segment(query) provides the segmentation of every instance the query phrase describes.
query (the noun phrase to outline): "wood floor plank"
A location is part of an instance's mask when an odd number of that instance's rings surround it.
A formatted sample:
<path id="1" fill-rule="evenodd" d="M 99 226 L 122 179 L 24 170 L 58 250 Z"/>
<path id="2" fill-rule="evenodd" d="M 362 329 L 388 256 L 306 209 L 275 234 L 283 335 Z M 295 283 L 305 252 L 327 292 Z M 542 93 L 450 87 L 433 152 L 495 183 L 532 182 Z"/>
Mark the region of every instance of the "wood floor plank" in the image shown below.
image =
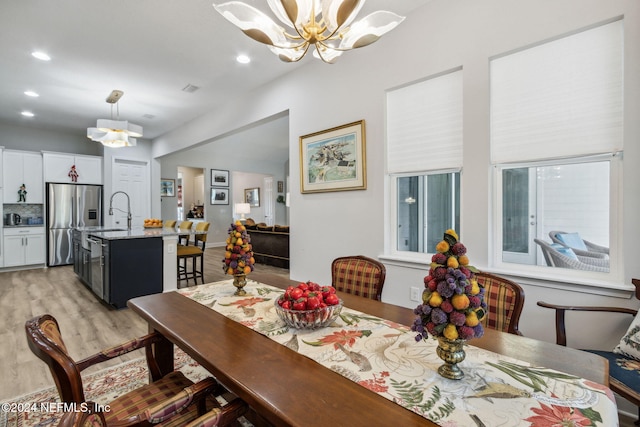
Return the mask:
<path id="1" fill-rule="evenodd" d="M 34 316 L 49 313 L 58 320 L 66 346 L 73 357 L 79 360 L 101 350 L 145 334 L 147 330 L 146 322 L 128 309 L 115 310 L 102 303 L 76 277 L 71 266 L 5 272 L 0 272 L 0 325 L 0 364 L 2 371 L 0 378 L 0 401 L 55 385 L 45 363 L 39 360 L 28 348 L 24 326 L 25 322 Z M 223 248 L 206 248 L 204 274 L 206 283 L 230 278 L 222 271 Z M 143 356 L 143 351 L 139 350 L 88 369 L 88 373 Z M 257 264 L 256 271 L 277 273 L 289 277 L 289 270 Z"/>

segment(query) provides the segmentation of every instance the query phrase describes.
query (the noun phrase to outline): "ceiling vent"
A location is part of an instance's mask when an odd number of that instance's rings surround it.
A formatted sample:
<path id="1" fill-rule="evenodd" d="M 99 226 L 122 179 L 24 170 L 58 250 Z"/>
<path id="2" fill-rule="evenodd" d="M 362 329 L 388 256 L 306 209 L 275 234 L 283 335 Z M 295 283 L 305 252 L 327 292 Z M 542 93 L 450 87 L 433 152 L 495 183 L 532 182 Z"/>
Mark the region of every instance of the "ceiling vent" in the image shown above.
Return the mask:
<path id="1" fill-rule="evenodd" d="M 145 114 L 141 117 L 148 119 L 154 119 L 156 116 L 152 114 Z"/>
<path id="2" fill-rule="evenodd" d="M 182 90 L 183 92 L 192 93 L 200 89 L 200 87 L 191 84 L 187 84 Z"/>

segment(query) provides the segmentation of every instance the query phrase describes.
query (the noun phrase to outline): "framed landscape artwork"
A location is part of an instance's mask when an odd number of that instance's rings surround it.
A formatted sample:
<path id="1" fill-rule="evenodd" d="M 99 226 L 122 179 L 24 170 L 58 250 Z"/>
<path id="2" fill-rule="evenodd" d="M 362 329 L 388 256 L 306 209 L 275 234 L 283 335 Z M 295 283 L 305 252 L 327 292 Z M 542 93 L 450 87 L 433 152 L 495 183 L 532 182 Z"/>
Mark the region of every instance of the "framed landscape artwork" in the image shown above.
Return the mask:
<path id="1" fill-rule="evenodd" d="M 161 197 L 174 197 L 175 195 L 175 180 L 173 179 L 166 179 L 162 178 L 161 181 L 161 185 L 160 189 L 161 193 Z"/>
<path id="2" fill-rule="evenodd" d="M 301 193 L 307 193 L 354 190 L 366 190 L 366 163 L 365 124 L 364 120 L 355 122 L 300 137 Z"/>
<path id="3" fill-rule="evenodd" d="M 211 169 L 211 186 L 225 187 L 229 187 L 229 171 L 225 170 L 221 170 Z"/>
<path id="4" fill-rule="evenodd" d="M 210 201 L 210 205 L 229 205 L 229 188 L 211 188 Z"/>

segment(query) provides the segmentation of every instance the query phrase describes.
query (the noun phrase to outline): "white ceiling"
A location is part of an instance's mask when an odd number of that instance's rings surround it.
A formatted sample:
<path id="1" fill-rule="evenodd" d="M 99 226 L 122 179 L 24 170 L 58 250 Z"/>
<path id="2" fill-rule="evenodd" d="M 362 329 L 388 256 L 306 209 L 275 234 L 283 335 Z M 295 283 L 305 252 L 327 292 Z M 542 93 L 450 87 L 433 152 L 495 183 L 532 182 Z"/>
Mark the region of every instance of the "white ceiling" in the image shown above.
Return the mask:
<path id="1" fill-rule="evenodd" d="M 96 124 L 96 118 L 110 118 L 111 106 L 104 101 L 113 88 L 125 91 L 119 105 L 119 118 L 144 126 L 144 138 L 154 138 L 217 107 L 241 91 L 249 91 L 316 59 L 309 55 L 295 65 L 282 62 L 264 46 L 250 39 L 216 12 L 209 0 L 2 0 L 0 19 L 0 121 L 86 135 L 86 128 Z M 430 0 L 369 0 L 359 16 L 364 16 L 374 10 L 385 9 L 404 15 Z M 35 50 L 46 51 L 53 59 L 43 63 L 30 55 Z M 234 58 L 241 53 L 249 55 L 253 61 L 247 65 L 238 64 Z M 194 93 L 186 93 L 181 90 L 190 83 L 201 88 Z M 29 98 L 22 93 L 26 90 L 33 90 L 41 95 L 37 98 Z M 244 0 L 265 9 L 265 0 Z M 20 113 L 24 110 L 33 111 L 35 118 L 24 118 Z"/>

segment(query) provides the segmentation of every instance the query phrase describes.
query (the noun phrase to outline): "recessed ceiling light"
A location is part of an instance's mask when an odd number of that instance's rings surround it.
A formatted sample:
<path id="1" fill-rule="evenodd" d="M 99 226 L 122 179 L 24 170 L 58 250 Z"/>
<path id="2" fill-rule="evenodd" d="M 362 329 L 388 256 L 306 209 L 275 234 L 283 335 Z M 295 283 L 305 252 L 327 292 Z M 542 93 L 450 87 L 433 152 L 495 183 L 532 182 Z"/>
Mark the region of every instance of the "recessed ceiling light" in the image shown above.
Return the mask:
<path id="1" fill-rule="evenodd" d="M 48 61 L 51 59 L 49 55 L 43 52 L 39 51 L 34 51 L 33 53 L 32 51 L 32 56 L 36 58 L 44 61 Z"/>
<path id="2" fill-rule="evenodd" d="M 34 113 L 33 113 L 29 111 L 22 111 L 21 114 L 26 117 L 34 117 Z"/>
<path id="3" fill-rule="evenodd" d="M 24 92 L 25 95 L 31 97 L 39 97 L 39 94 L 33 91 L 28 90 Z"/>
<path id="4" fill-rule="evenodd" d="M 238 55 L 236 59 L 238 63 L 245 64 L 250 63 L 251 59 L 246 55 Z"/>

